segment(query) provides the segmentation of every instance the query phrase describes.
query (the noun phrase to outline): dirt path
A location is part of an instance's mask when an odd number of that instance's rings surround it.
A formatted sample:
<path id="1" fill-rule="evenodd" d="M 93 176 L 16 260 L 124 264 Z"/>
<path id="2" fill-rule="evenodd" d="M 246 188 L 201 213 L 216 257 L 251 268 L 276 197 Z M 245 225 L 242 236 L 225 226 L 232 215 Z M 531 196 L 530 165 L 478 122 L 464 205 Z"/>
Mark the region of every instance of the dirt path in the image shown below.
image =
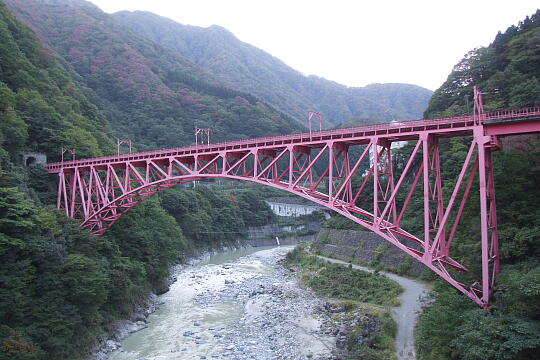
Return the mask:
<path id="1" fill-rule="evenodd" d="M 398 326 L 395 345 L 397 354 L 399 360 L 412 360 L 416 359 L 416 355 L 414 345 L 414 329 L 418 314 L 421 308 L 420 298 L 424 296 L 430 291 L 429 287 L 422 282 L 402 277 L 398 275 L 381 271 L 380 273 L 397 282 L 403 287 L 404 291 L 400 297 L 400 306 L 393 308 L 393 317 Z M 329 258 L 322 256 L 317 256 L 330 262 L 348 265 L 351 263 L 340 260 Z M 351 264 L 353 268 L 370 272 L 374 270 L 359 265 Z"/>

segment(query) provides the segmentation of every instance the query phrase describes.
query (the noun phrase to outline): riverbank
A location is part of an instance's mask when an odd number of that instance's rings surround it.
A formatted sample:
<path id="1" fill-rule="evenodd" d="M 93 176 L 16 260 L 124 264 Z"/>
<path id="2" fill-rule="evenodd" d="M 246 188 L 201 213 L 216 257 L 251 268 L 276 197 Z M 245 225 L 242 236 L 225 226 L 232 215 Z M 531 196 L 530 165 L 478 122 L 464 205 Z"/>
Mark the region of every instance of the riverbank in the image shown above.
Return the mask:
<path id="1" fill-rule="evenodd" d="M 422 308 L 422 299 L 426 297 L 431 289 L 426 284 L 419 281 L 402 277 L 395 274 L 384 272 L 378 272 L 384 275 L 400 284 L 404 290 L 399 299 L 400 305 L 392 308 L 392 315 L 397 324 L 397 332 L 395 340 L 395 347 L 398 360 L 415 360 L 416 358 L 414 331 L 418 316 Z M 370 272 L 375 270 L 337 259 L 325 257 L 319 255 L 318 257 L 330 262 L 351 266 L 352 268 Z"/>
<path id="2" fill-rule="evenodd" d="M 107 332 L 100 335 L 98 343 L 94 346 L 85 360 L 104 360 L 108 359 L 110 353 L 121 348 L 121 342 L 132 334 L 141 330 L 147 327 L 148 317 L 158 309 L 163 303 L 162 298 L 151 291 L 147 297 L 139 302 L 133 311 L 132 316 L 128 319 L 117 320 L 111 323 L 107 327 Z M 178 275 L 186 268 L 207 262 L 213 257 L 219 257 L 220 254 L 232 251 L 255 251 L 259 248 L 264 247 L 274 247 L 277 243 L 275 238 L 261 238 L 258 236 L 253 235 L 246 239 L 223 243 L 215 248 L 191 249 L 184 263 L 173 266 L 170 270 L 170 275 L 167 281 L 163 285 L 161 293 L 166 293 L 172 284 L 177 281 Z M 281 245 L 294 245 L 313 240 L 314 236 L 311 235 L 307 236 L 298 236 L 284 237 L 279 240 Z M 253 233 L 256 228 L 252 228 Z"/>
<path id="3" fill-rule="evenodd" d="M 280 247 L 261 251 L 243 250 L 217 255 L 199 264 L 182 269 L 178 274 L 178 281 L 172 285 L 170 291 L 160 297 L 164 303 L 148 320 L 148 327 L 130 336 L 124 341 L 122 350 L 112 353 L 111 360 L 146 359 L 309 359 L 334 359 L 331 351 L 334 345 L 334 334 L 340 331 L 324 326 L 328 306 L 324 300 L 314 295 L 310 290 L 299 286 L 294 273 L 282 266 L 280 262 L 291 248 Z"/>
<path id="4" fill-rule="evenodd" d="M 339 301 L 319 296 L 311 289 L 298 283 L 302 275 L 300 270 L 283 264 L 283 258 L 292 247 L 271 248 L 231 249 L 225 253 L 207 254 L 190 264 L 175 268 L 176 282 L 171 285 L 170 291 L 156 298 L 162 305 L 144 322 L 139 323 L 142 329 L 121 342 L 123 347 L 111 353 L 110 360 L 167 359 L 316 359 L 323 360 L 349 358 L 361 358 L 369 352 L 370 358 L 379 359 L 414 359 L 414 348 L 409 336 L 403 336 L 399 328 L 408 324 L 412 334 L 409 318 L 397 312 L 389 311 L 389 307 L 351 301 Z M 399 301 L 407 307 L 410 297 L 406 288 Z M 399 324 L 396 337 L 396 328 L 390 314 Z M 398 356 L 394 356 L 394 343 L 397 349 Z M 396 302 L 388 297 L 389 304 Z M 113 345 L 117 347 L 121 344 L 117 342 Z"/>
<path id="5" fill-rule="evenodd" d="M 422 299 L 426 299 L 433 285 L 420 280 L 430 275 L 425 266 L 400 251 L 375 234 L 363 231 L 331 229 L 322 229 L 317 236 L 311 247 L 313 253 L 328 261 L 349 265 L 357 269 L 371 272 L 375 270 L 398 282 L 403 287 L 404 291 L 399 300 L 401 305 L 392 309 L 392 315 L 398 326 L 396 341 L 397 356 L 399 360 L 411 360 L 416 359 L 415 339 L 414 334 L 417 321 L 423 305 Z M 410 276 L 405 277 L 399 275 Z"/>
<path id="6" fill-rule="evenodd" d="M 340 315 L 331 317 L 339 326 L 342 337 L 336 343 L 335 354 L 341 359 L 371 359 L 392 360 L 397 359 L 395 348 L 396 322 L 392 319 L 390 307 L 398 304 L 398 296 L 404 291 L 397 282 L 377 273 L 373 273 L 336 263 L 310 253 L 305 246 L 299 246 L 287 255 L 288 264 L 298 269 L 298 278 L 302 284 L 311 288 L 320 296 L 328 297 L 333 301 L 340 301 L 337 306 L 345 309 Z"/>

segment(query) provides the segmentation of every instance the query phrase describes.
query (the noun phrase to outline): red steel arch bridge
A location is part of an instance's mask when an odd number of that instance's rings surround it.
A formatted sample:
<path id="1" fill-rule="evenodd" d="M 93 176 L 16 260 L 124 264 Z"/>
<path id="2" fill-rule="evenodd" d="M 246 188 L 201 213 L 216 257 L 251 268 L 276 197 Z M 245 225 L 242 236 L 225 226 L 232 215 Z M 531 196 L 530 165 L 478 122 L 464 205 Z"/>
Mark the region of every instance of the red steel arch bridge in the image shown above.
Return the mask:
<path id="1" fill-rule="evenodd" d="M 491 154 L 501 148 L 499 136 L 540 132 L 540 107 L 484 113 L 480 93 L 475 90 L 474 114 L 470 115 L 328 130 L 184 147 L 46 164 L 48 172 L 59 176 L 57 205 L 69 217 L 77 219 L 95 235 L 102 235 L 124 214 L 137 204 L 155 193 L 178 184 L 196 180 L 222 178 L 245 180 L 284 190 L 324 206 L 371 230 L 426 266 L 482 307 L 488 308 L 490 296 L 499 268 L 495 191 Z M 460 283 L 455 277 L 455 271 L 468 271 L 465 266 L 452 258 L 452 244 L 466 203 L 472 191 L 478 192 L 480 201 L 480 236 L 481 252 L 478 256 L 483 278 L 471 284 Z M 444 198 L 439 147 L 440 138 L 465 137 L 470 144 L 459 175 L 453 182 L 453 189 Z M 392 143 L 408 141 L 412 150 L 405 158 L 393 156 Z M 423 223 L 423 232 L 414 235 L 403 226 L 412 218 Z M 423 201 L 420 212 L 410 210 L 415 190 Z"/>

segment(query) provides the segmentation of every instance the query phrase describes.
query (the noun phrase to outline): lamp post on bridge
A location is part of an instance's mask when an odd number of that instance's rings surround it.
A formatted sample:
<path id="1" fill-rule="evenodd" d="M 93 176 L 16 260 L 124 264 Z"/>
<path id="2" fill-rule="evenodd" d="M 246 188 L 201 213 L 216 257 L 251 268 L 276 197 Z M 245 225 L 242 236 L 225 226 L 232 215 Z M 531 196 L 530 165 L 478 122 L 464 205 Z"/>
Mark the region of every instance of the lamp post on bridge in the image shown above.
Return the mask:
<path id="1" fill-rule="evenodd" d="M 319 112 L 314 111 L 312 110 L 308 110 L 308 124 L 309 128 L 310 138 L 311 140 L 312 134 L 312 125 L 311 121 L 313 117 L 314 116 L 316 116 L 318 118 L 319 122 L 319 131 L 322 131 L 322 114 Z"/>
<path id="2" fill-rule="evenodd" d="M 120 146 L 123 144 L 125 144 L 129 146 L 129 154 L 133 153 L 132 152 L 132 144 L 131 140 L 122 140 L 117 138 L 117 155 L 120 156 Z"/>
<path id="3" fill-rule="evenodd" d="M 196 144 L 196 148 L 198 147 L 199 139 L 199 133 L 202 139 L 201 144 L 204 145 L 204 135 L 206 135 L 207 145 L 209 145 L 210 141 L 210 135 L 211 129 L 209 128 L 200 128 L 196 127 L 195 130 L 195 136 Z"/>
<path id="4" fill-rule="evenodd" d="M 72 160 L 75 160 L 75 149 L 73 148 L 63 148 L 62 146 L 61 151 L 61 162 L 64 162 L 64 155 L 66 152 L 71 153 L 72 157 Z"/>

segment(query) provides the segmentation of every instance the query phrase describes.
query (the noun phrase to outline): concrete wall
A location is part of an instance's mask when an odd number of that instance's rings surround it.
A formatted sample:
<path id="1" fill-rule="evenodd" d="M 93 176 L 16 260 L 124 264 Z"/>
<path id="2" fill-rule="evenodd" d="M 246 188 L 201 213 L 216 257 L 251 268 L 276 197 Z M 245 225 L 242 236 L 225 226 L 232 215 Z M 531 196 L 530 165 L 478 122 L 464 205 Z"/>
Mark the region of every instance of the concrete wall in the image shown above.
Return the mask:
<path id="1" fill-rule="evenodd" d="M 312 241 L 315 239 L 315 235 L 307 235 L 303 236 L 295 236 L 289 237 L 279 238 L 280 245 L 295 245 L 300 243 Z M 247 239 L 245 243 L 253 247 L 266 246 L 273 246 L 277 245 L 276 240 L 271 238 L 259 238 L 257 239 Z"/>
<path id="2" fill-rule="evenodd" d="M 311 222 L 306 224 L 297 226 L 281 226 L 276 224 L 272 224 L 263 226 L 255 227 L 248 227 L 246 231 L 247 237 L 248 239 L 265 238 L 270 238 L 274 239 L 276 234 L 285 233 L 287 232 L 292 233 L 302 231 L 310 231 L 317 232 L 320 228 L 320 224 L 315 222 Z"/>
<path id="3" fill-rule="evenodd" d="M 322 254 L 326 254 L 346 260 L 353 259 L 361 263 L 374 265 L 379 264 L 388 267 L 396 268 L 401 266 L 413 273 L 418 274 L 422 273 L 426 267 L 422 264 L 400 250 L 390 243 L 374 233 L 365 231 L 341 230 L 322 228 L 313 243 L 320 249 Z"/>
<path id="4" fill-rule="evenodd" d="M 272 246 L 277 245 L 276 234 L 281 234 L 279 237 L 279 241 L 280 245 L 293 245 L 304 242 L 314 241 L 316 235 L 296 235 L 295 233 L 308 230 L 315 232 L 319 231 L 320 227 L 320 224 L 316 222 L 311 222 L 306 224 L 298 226 L 281 226 L 274 224 L 256 227 L 248 227 L 246 236 L 247 234 L 246 244 L 253 246 Z M 288 235 L 285 233 L 291 233 Z"/>
<path id="5" fill-rule="evenodd" d="M 42 153 L 27 152 L 23 153 L 23 165 L 28 166 L 36 164 L 45 164 L 47 163 L 47 159 L 46 155 Z"/>

